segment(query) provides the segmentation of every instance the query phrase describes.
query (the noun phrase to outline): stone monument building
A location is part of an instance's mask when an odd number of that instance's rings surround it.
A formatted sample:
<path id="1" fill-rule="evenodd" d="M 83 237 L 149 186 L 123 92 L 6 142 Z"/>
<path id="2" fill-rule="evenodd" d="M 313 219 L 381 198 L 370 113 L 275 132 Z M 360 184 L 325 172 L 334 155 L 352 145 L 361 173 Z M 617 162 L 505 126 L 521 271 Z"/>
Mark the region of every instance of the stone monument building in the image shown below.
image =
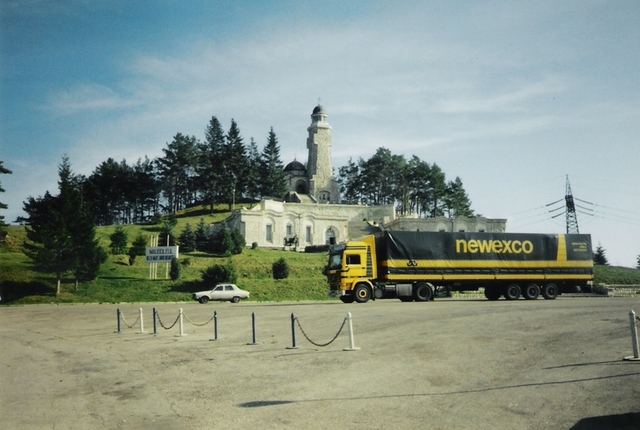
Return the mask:
<path id="1" fill-rule="evenodd" d="M 327 113 L 321 105 L 317 105 L 311 113 L 311 124 L 308 128 L 307 147 L 308 152 L 307 167 L 295 159 L 284 168 L 289 191 L 282 200 L 264 199 L 255 207 L 236 210 L 223 222 L 232 228 L 238 228 L 245 238 L 247 246 L 256 245 L 267 248 L 281 248 L 286 245 L 302 251 L 308 246 L 334 244 L 358 238 L 384 229 L 411 231 L 471 231 L 504 232 L 507 221 L 503 219 L 487 219 L 482 217 L 449 219 L 442 217 L 436 218 L 396 217 L 394 205 L 371 206 L 339 204 L 340 194 L 338 182 L 333 176 L 331 157 L 332 136 Z M 213 225 L 214 230 L 220 227 Z"/>

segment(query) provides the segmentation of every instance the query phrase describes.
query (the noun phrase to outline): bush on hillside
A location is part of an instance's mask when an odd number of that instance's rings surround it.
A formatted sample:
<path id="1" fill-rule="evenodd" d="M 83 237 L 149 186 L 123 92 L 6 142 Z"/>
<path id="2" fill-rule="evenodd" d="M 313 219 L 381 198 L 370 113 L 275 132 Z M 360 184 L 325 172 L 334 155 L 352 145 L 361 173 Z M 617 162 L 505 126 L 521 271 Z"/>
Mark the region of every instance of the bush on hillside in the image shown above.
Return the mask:
<path id="1" fill-rule="evenodd" d="M 288 264 L 284 258 L 281 258 L 272 264 L 273 279 L 284 279 L 288 278 L 290 270 Z"/>
<path id="2" fill-rule="evenodd" d="M 237 275 L 236 270 L 232 263 L 227 264 L 229 265 L 213 265 L 202 271 L 202 280 L 205 286 L 213 288 L 216 284 L 228 282 L 229 283 L 235 283 L 237 279 Z"/>

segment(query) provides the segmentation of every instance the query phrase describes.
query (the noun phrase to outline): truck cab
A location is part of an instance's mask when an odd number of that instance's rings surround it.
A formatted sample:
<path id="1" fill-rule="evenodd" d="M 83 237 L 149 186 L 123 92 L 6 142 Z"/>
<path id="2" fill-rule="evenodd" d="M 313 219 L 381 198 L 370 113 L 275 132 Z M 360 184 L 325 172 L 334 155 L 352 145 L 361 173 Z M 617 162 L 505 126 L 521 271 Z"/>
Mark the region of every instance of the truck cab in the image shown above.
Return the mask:
<path id="1" fill-rule="evenodd" d="M 344 302 L 360 301 L 364 302 L 373 297 L 374 283 L 377 276 L 377 269 L 375 259 L 375 242 L 373 236 L 368 236 L 358 241 L 351 241 L 333 246 L 329 252 L 329 260 L 327 270 L 327 274 L 330 296 L 338 296 Z"/>

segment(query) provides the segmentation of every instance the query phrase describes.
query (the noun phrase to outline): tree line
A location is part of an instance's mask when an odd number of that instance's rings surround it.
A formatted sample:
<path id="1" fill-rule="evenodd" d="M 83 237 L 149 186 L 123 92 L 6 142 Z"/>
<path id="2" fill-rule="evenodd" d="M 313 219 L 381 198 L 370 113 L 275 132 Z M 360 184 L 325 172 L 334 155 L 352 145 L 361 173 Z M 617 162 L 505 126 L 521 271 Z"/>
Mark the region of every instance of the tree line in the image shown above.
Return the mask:
<path id="1" fill-rule="evenodd" d="M 88 177 L 84 178 L 82 187 L 87 202 L 93 209 L 97 225 L 123 224 L 144 222 L 158 215 L 175 213 L 190 206 L 201 204 L 208 207 L 213 212 L 214 204 L 226 202 L 231 210 L 234 202 L 243 198 L 256 199 L 262 196 L 283 196 L 288 191 L 277 137 L 272 127 L 268 134 L 266 144 L 260 153 L 253 137 L 246 146 L 236 122 L 232 119 L 230 128 L 226 134 L 215 115 L 206 127 L 204 141 L 199 141 L 196 137 L 177 133 L 163 150 L 163 155 L 153 160 L 146 158 L 131 165 L 124 160 L 118 162 L 110 158 L 100 164 Z"/>
<path id="2" fill-rule="evenodd" d="M 405 215 L 410 213 L 425 217 L 447 216 L 453 218 L 460 216 L 474 216 L 470 200 L 459 177 L 447 182 L 445 174 L 436 163 L 430 164 L 413 155 L 408 161 L 403 155 L 395 155 L 388 149 L 381 146 L 372 157 L 366 160 L 361 158 L 356 162 L 350 159 L 347 165 L 340 168 L 338 179 L 344 203 L 374 205 L 394 204 L 399 213 Z"/>
<path id="3" fill-rule="evenodd" d="M 203 142 L 192 136 L 179 133 L 162 149 L 163 155 L 152 160 L 146 157 L 132 164 L 110 158 L 99 164 L 87 178 L 79 174 L 75 179 L 82 193 L 84 201 L 93 215 L 96 225 L 115 225 L 147 222 L 155 217 L 175 213 L 188 207 L 200 204 L 212 212 L 217 203 L 226 203 L 231 211 L 233 203 L 245 199 L 254 201 L 264 197 L 282 198 L 288 190 L 278 139 L 272 127 L 268 133 L 266 142 L 261 151 L 253 138 L 246 145 L 237 123 L 232 118 L 230 128 L 225 133 L 219 120 L 214 115 L 206 126 Z M 437 164 L 430 164 L 414 156 L 407 161 L 403 155 L 395 155 L 387 148 L 379 148 L 370 159 L 349 160 L 347 165 L 339 168 L 337 177 L 342 195 L 342 203 L 371 205 L 394 204 L 400 214 L 416 213 L 423 217 L 449 216 L 474 216 L 469 199 L 459 176 L 450 182 L 446 180 L 445 174 Z"/>

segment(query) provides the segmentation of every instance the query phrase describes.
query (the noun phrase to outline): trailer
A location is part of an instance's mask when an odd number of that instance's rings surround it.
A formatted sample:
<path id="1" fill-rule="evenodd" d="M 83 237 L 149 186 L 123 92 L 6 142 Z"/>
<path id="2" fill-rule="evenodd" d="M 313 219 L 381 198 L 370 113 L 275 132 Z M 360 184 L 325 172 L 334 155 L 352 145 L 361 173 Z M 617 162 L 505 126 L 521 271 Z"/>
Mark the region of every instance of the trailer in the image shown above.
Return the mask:
<path id="1" fill-rule="evenodd" d="M 545 299 L 554 299 L 563 292 L 588 291 L 593 281 L 593 259 L 590 235 L 574 234 L 431 232 L 383 231 L 360 239 L 333 246 L 329 252 L 329 261 L 326 271 L 330 296 L 338 296 L 344 302 L 366 302 L 372 299 L 396 298 L 402 301 L 430 301 L 437 295 L 447 295 L 454 291 L 477 291 L 482 288 L 487 300 L 498 300 L 501 296 L 508 300 L 515 300 L 521 297 L 532 300 L 542 295 Z"/>

